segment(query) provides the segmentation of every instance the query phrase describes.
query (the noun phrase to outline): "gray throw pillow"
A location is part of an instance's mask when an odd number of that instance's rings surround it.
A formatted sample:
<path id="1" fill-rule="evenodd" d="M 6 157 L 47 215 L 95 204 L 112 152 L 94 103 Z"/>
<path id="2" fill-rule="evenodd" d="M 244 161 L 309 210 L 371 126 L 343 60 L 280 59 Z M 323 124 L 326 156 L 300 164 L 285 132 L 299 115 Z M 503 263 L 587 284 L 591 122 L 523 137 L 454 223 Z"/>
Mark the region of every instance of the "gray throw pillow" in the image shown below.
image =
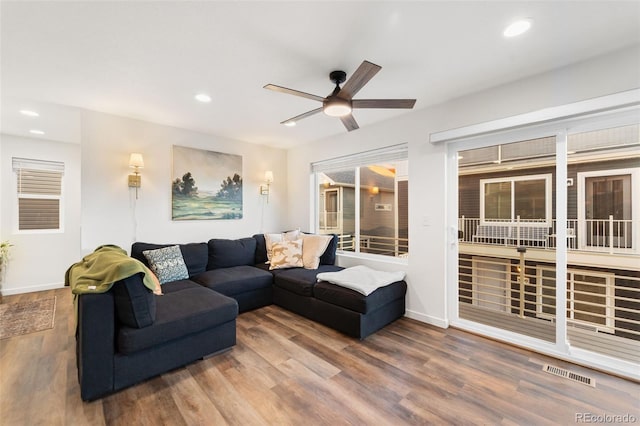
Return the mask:
<path id="1" fill-rule="evenodd" d="M 189 278 L 188 271 L 180 249 L 179 245 L 176 245 L 154 250 L 147 250 L 143 251 L 143 255 L 147 258 L 150 268 L 157 276 L 161 284 L 165 283 Z"/>

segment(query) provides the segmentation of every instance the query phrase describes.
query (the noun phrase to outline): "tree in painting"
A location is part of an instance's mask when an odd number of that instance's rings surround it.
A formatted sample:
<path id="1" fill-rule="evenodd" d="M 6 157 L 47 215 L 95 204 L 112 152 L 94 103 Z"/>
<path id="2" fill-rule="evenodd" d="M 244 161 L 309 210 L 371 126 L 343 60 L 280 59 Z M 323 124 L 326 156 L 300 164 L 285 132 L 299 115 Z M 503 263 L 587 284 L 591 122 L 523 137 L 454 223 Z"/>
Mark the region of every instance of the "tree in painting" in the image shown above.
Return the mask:
<path id="1" fill-rule="evenodd" d="M 195 181 L 190 171 L 183 175 L 182 179 L 178 178 L 173 182 L 172 186 L 172 190 L 173 194 L 179 194 L 187 196 L 196 196 L 198 192 L 198 189 L 195 185 Z"/>
<path id="2" fill-rule="evenodd" d="M 239 174 L 235 173 L 232 179 L 229 175 L 225 180 L 223 180 L 220 186 L 221 187 L 216 196 L 217 198 L 225 200 L 242 200 L 242 179 Z"/>

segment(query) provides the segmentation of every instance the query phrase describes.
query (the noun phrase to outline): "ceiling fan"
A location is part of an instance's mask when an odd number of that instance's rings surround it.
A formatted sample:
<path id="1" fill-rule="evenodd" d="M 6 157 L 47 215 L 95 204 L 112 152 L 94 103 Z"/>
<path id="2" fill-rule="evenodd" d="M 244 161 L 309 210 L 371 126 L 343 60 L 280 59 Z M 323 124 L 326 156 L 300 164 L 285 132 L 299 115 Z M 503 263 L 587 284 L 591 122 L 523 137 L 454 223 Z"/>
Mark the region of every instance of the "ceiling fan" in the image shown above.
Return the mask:
<path id="1" fill-rule="evenodd" d="M 263 88 L 275 91 L 294 95 L 322 102 L 322 107 L 304 113 L 281 122 L 281 124 L 292 126 L 298 121 L 323 111 L 327 116 L 339 117 L 348 131 L 357 130 L 359 127 L 352 114 L 352 110 L 359 108 L 411 109 L 415 105 L 416 99 L 353 99 L 353 97 L 380 70 L 380 66 L 365 60 L 347 81 L 345 71 L 332 71 L 328 77 L 336 86 L 332 93 L 325 97 L 319 96 L 272 84 L 267 84 Z"/>

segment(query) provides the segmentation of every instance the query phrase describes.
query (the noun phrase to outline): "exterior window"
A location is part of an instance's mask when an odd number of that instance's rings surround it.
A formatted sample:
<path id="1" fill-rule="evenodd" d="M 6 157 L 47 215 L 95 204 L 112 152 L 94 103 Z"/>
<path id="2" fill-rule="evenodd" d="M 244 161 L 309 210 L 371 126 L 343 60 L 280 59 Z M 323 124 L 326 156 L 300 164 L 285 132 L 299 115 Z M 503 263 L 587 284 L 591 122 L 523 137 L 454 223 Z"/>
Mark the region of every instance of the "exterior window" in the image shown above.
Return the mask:
<path id="1" fill-rule="evenodd" d="M 384 150 L 380 152 L 374 151 L 338 160 L 314 164 L 313 168 L 316 182 L 317 218 L 316 226 L 319 233 L 339 235 L 338 249 L 342 251 L 399 257 L 405 257 L 408 252 L 408 162 L 406 158 L 406 145 L 400 149 Z"/>
<path id="2" fill-rule="evenodd" d="M 13 158 L 13 169 L 16 174 L 17 194 L 18 230 L 61 230 L 61 223 L 62 178 L 64 170 L 64 163 L 20 158 Z"/>
<path id="3" fill-rule="evenodd" d="M 638 231 L 634 229 L 633 212 L 638 200 L 634 200 L 632 188 L 640 179 L 640 169 L 621 169 L 578 173 L 578 181 L 584 198 L 578 211 L 581 226 L 579 231 L 583 248 L 600 249 L 612 249 L 629 250 L 634 248 L 634 237 Z"/>
<path id="4" fill-rule="evenodd" d="M 484 183 L 484 203 L 485 207 L 484 212 L 485 221 L 511 221 L 511 213 L 512 209 L 511 196 L 511 182 L 497 182 L 493 183 Z"/>
<path id="5" fill-rule="evenodd" d="M 550 222 L 551 216 L 551 174 L 541 175 L 484 179 L 480 180 L 481 200 L 481 219 L 483 223 L 492 222 L 503 222 L 514 223 L 518 221 L 524 222 L 545 223 Z"/>

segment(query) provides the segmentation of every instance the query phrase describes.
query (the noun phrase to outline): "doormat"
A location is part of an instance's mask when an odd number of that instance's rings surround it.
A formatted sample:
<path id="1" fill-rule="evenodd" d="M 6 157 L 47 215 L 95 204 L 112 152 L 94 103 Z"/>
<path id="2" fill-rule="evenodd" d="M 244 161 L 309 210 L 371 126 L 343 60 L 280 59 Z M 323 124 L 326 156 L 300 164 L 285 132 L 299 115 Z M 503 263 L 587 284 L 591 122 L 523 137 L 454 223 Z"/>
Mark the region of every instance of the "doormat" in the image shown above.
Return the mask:
<path id="1" fill-rule="evenodd" d="M 56 296 L 30 301 L 4 304 L 0 304 L 0 339 L 4 339 L 49 329 L 53 329 L 55 316 L 56 302 Z"/>

